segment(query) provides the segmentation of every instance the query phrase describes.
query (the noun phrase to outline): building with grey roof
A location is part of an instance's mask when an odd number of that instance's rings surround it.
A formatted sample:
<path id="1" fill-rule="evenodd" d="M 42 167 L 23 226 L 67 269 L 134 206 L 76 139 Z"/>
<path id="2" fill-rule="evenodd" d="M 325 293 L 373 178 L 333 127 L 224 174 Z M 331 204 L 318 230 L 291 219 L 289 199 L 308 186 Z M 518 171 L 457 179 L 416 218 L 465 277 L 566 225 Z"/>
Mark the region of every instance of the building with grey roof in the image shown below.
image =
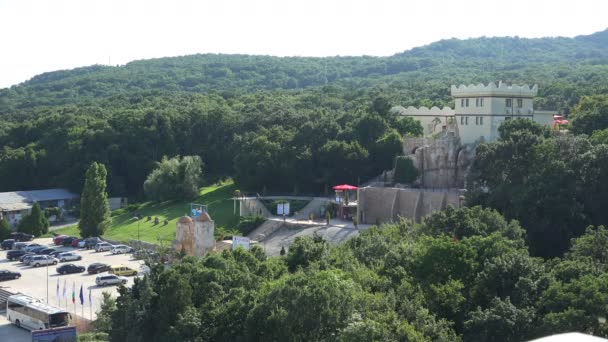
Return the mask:
<path id="1" fill-rule="evenodd" d="M 77 200 L 79 196 L 64 189 L 47 189 L 43 190 L 20 191 L 10 192 L 4 192 L 0 193 L 0 219 L 7 219 L 12 226 L 16 226 L 21 219 L 23 215 L 28 214 L 34 203 L 39 203 L 42 209 L 49 207 L 56 207 L 65 208 L 70 206 Z"/>

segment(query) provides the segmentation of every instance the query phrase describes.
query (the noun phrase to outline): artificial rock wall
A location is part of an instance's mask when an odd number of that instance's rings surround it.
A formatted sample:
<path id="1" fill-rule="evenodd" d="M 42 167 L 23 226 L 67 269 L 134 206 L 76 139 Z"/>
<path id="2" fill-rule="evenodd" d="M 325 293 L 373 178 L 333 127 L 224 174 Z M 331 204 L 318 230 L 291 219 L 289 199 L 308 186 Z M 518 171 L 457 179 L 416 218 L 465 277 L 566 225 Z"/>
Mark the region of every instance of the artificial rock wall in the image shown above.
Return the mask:
<path id="1" fill-rule="evenodd" d="M 434 191 L 430 189 L 394 188 L 367 187 L 359 189 L 359 208 L 360 222 L 367 224 L 373 224 L 398 221 L 401 217 L 411 219 L 417 222 L 421 222 L 422 218 L 436 211 L 444 209 L 449 205 L 456 207 L 461 207 L 461 192 L 456 190 L 450 191 Z"/>
<path id="2" fill-rule="evenodd" d="M 405 138 L 403 145 L 404 154 L 412 160 L 419 173 L 418 186 L 421 188 L 437 189 L 464 188 L 466 176 L 473 159 L 474 155 L 475 146 L 469 145 L 462 146 L 458 135 L 457 128 L 443 132 L 437 138 Z"/>
<path id="3" fill-rule="evenodd" d="M 176 230 L 176 238 L 172 244 L 172 248 L 178 252 L 184 250 L 187 255 L 192 256 L 203 256 L 215 248 L 214 227 L 214 223 L 206 212 L 193 219 L 187 215 L 178 220 Z"/>

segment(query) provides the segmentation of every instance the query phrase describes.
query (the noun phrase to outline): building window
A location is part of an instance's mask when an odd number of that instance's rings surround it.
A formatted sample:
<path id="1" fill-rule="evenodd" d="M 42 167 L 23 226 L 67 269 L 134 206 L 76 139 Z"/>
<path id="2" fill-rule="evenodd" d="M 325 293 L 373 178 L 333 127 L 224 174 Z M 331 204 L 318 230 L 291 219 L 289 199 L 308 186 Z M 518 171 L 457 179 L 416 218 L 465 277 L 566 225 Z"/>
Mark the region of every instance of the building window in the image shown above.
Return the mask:
<path id="1" fill-rule="evenodd" d="M 465 117 L 465 125 L 468 125 L 468 117 L 469 116 Z"/>
<path id="2" fill-rule="evenodd" d="M 505 117 L 505 121 L 507 121 L 511 119 L 511 117 Z"/>
<path id="3" fill-rule="evenodd" d="M 485 99 L 481 98 L 480 99 L 480 107 L 483 107 L 483 103 L 484 101 L 483 100 Z"/>
<path id="4" fill-rule="evenodd" d="M 483 117 L 480 117 L 479 119 L 480 125 L 483 125 Z"/>
<path id="5" fill-rule="evenodd" d="M 460 124 L 463 125 L 464 125 L 464 118 L 465 117 L 461 116 Z"/>
<path id="6" fill-rule="evenodd" d="M 512 106 L 512 99 L 506 99 L 506 106 L 507 108 L 511 108 Z"/>
<path id="7" fill-rule="evenodd" d="M 464 107 L 465 101 L 464 99 L 461 99 L 461 107 Z"/>
<path id="8" fill-rule="evenodd" d="M 466 99 L 465 100 L 466 107 L 469 107 L 469 99 L 468 98 Z"/>
<path id="9" fill-rule="evenodd" d="M 476 107 L 479 107 L 479 98 L 476 98 Z"/>
<path id="10" fill-rule="evenodd" d="M 517 106 L 518 108 L 522 108 L 523 106 L 523 99 L 517 99 Z"/>
<path id="11" fill-rule="evenodd" d="M 479 117 L 476 116 L 476 123 L 474 124 L 479 125 Z"/>

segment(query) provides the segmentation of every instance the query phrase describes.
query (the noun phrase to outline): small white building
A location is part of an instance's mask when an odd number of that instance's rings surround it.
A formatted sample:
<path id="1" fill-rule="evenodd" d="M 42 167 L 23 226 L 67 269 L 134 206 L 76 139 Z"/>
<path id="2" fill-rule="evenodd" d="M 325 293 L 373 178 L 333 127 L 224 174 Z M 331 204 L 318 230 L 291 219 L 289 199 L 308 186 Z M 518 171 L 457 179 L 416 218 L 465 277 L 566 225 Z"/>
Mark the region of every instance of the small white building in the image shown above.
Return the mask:
<path id="1" fill-rule="evenodd" d="M 441 109 L 434 107 L 429 109 L 425 107 L 419 108 L 410 107 L 406 108 L 400 107 L 395 108 L 398 115 L 405 117 L 411 117 L 420 121 L 423 127 L 425 136 L 439 132 L 451 123 L 456 123 L 457 130 L 462 144 L 470 144 L 479 141 L 491 142 L 498 139 L 498 128 L 503 121 L 518 118 L 529 118 L 540 124 L 549 126 L 553 125 L 553 115 L 558 113 L 546 111 L 535 111 L 533 105 L 533 99 L 538 89 L 537 84 L 531 87 L 527 85 L 507 85 L 501 82 L 497 85 L 493 82 L 488 84 L 451 86 L 451 94 L 455 100 L 455 109 L 445 108 Z"/>
<path id="2" fill-rule="evenodd" d="M 34 203 L 39 203 L 42 209 L 49 207 L 53 207 L 66 208 L 79 198 L 79 196 L 64 189 L 47 189 L 43 190 L 22 191 L 10 192 L 4 192 L 0 193 L 0 219 L 7 219 L 12 226 L 16 226 L 24 215 L 29 213 Z"/>

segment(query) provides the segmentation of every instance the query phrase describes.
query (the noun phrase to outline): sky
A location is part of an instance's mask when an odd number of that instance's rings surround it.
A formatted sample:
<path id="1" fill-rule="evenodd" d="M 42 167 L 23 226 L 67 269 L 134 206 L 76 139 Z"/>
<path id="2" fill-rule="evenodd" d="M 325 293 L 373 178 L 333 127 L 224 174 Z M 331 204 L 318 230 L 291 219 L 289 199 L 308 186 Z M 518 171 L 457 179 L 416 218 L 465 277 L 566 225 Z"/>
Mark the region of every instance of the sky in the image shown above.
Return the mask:
<path id="1" fill-rule="evenodd" d="M 284 56 L 390 55 L 442 39 L 488 36 L 517 36 L 530 38 L 552 36 L 572 37 L 589 34 L 608 28 L 608 0 L 503 0 L 420 0 L 365 0 L 218 0 L 214 1 L 92 0 L 0 0 L 0 89 L 20 83 L 40 73 L 97 64 L 123 65 L 132 60 L 202 53 L 233 53 Z"/>

